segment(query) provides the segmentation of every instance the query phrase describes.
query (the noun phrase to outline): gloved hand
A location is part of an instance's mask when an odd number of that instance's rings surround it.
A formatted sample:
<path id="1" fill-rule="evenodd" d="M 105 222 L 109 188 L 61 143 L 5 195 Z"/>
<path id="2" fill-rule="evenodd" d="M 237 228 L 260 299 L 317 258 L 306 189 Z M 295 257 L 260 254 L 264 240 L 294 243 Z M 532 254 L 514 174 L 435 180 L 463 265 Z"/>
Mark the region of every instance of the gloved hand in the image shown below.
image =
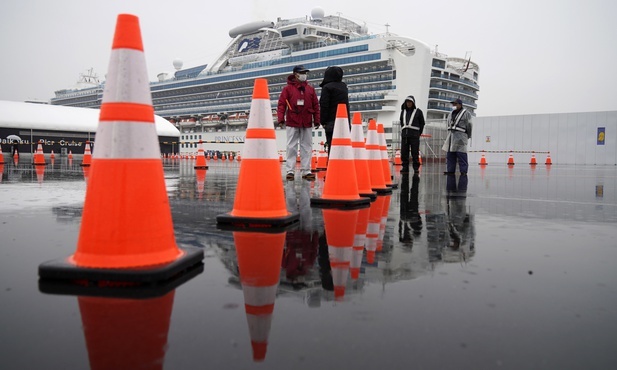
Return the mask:
<path id="1" fill-rule="evenodd" d="M 281 128 L 285 126 L 285 121 L 283 120 L 284 121 L 279 121 L 277 125 L 279 126 L 277 127 L 281 127 Z"/>

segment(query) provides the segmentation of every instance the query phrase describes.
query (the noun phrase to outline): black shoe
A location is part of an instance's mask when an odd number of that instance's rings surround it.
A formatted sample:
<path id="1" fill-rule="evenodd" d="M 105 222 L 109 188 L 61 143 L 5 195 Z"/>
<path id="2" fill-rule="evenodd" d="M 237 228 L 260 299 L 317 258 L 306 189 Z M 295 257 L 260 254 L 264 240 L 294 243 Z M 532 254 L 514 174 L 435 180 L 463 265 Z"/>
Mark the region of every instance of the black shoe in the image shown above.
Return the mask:
<path id="1" fill-rule="evenodd" d="M 467 172 L 460 172 L 461 177 L 462 176 L 466 176 L 467 174 Z"/>
<path id="2" fill-rule="evenodd" d="M 402 168 L 400 172 L 402 174 L 407 174 L 409 173 L 409 169 L 407 168 Z"/>
<path id="3" fill-rule="evenodd" d="M 442 174 L 447 175 L 455 174 L 455 172 L 449 172 L 447 171 Z"/>
<path id="4" fill-rule="evenodd" d="M 293 173 L 289 173 L 286 175 L 286 179 L 289 180 L 293 180 L 295 179 L 295 175 Z"/>
<path id="5" fill-rule="evenodd" d="M 316 179 L 316 177 L 313 173 L 310 173 L 303 175 L 302 178 L 308 180 L 312 181 Z"/>

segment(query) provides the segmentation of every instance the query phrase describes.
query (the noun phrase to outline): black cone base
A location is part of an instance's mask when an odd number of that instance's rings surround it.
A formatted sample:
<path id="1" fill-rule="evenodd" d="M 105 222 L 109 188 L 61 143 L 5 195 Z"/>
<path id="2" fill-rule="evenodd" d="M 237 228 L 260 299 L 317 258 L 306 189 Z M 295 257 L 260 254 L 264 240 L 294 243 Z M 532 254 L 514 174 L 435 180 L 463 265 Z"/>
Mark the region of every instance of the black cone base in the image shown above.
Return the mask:
<path id="1" fill-rule="evenodd" d="M 295 212 L 291 212 L 288 216 L 273 218 L 240 217 L 231 215 L 230 213 L 224 214 L 217 216 L 217 228 L 225 230 L 240 231 L 250 231 L 273 232 L 281 232 L 294 227 L 299 223 L 299 213 Z"/>

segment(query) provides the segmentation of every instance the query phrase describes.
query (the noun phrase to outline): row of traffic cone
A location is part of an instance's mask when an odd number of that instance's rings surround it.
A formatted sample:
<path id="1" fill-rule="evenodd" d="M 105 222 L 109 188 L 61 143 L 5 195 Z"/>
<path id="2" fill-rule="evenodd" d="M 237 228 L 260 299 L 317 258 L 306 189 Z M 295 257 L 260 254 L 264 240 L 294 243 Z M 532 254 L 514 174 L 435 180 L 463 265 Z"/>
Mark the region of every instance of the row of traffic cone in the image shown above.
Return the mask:
<path id="1" fill-rule="evenodd" d="M 485 155 L 484 151 L 483 150 L 481 157 L 479 164 L 479 165 L 484 166 L 488 165 Z M 508 158 L 507 165 L 510 166 L 514 166 L 515 164 L 513 155 L 512 151 L 511 151 Z M 529 165 L 538 165 L 537 160 L 535 156 L 535 152 L 532 151 L 532 157 L 531 157 Z M 547 155 L 546 162 L 545 160 L 545 165 L 552 165 L 552 161 L 550 156 L 550 152 L 548 152 Z"/>

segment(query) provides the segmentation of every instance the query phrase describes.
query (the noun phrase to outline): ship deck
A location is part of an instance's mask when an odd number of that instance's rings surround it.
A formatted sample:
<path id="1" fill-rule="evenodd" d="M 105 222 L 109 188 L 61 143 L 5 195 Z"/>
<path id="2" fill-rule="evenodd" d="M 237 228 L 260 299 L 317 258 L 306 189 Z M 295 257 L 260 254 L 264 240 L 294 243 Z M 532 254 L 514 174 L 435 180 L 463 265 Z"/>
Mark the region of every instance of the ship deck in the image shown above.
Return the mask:
<path id="1" fill-rule="evenodd" d="M 515 165 L 471 166 L 467 177 L 445 176 L 443 163 L 427 163 L 417 179 L 403 177 L 395 167 L 393 181 L 400 185 L 384 202 L 389 205 L 383 221 L 383 246 L 369 262 L 365 250 L 358 280 L 346 279 L 344 297 L 336 298 L 328 281 L 328 248 L 321 243 L 296 246 L 295 256 L 306 268 L 295 273 L 283 269 L 268 333 L 264 363 L 270 369 L 348 368 L 353 369 L 398 368 L 507 368 L 610 368 L 616 361 L 614 345 L 617 341 L 617 246 L 617 170 L 616 166 Z M 73 296 L 41 293 L 37 287 L 37 265 L 75 252 L 86 186 L 82 167 L 63 158 L 47 166 L 42 176 L 24 159 L 17 165 L 6 162 L 0 184 L 0 233 L 2 241 L 0 264 L 0 325 L 2 329 L 0 355 L 6 369 L 94 367 L 105 351 L 87 330 L 84 302 Z M 203 248 L 205 255 L 203 272 L 175 289 L 170 317 L 164 349 L 137 354 L 166 368 L 206 368 L 247 369 L 264 365 L 254 362 L 242 288 L 239 282 L 233 234 L 216 228 L 216 216 L 232 210 L 240 164 L 228 161 L 209 161 L 203 188 L 198 184 L 191 160 L 164 160 L 164 171 L 178 245 Z M 324 187 L 323 175 L 313 182 L 300 179 L 288 183 L 281 176 L 289 206 L 298 207 L 302 224 L 300 229 L 315 237 L 324 237 L 323 209 L 308 207 L 304 195 L 318 196 Z M 401 218 L 411 217 L 415 233 L 401 235 Z M 124 335 L 143 335 L 131 320 L 122 328 Z M 120 354 L 104 361 L 129 361 Z"/>

